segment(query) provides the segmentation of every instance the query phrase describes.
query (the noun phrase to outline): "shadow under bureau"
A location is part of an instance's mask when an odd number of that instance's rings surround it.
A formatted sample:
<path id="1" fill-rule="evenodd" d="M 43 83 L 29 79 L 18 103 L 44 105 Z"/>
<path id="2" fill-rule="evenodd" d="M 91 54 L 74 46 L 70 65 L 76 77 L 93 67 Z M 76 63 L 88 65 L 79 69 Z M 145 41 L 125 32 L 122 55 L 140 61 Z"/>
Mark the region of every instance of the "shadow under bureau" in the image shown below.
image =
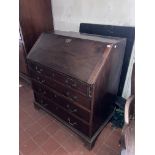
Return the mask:
<path id="1" fill-rule="evenodd" d="M 86 141 L 87 146 L 92 147 L 97 137 L 111 117 L 114 110 L 114 108 L 112 100 L 113 96 L 117 94 L 125 48 L 126 40 L 125 38 L 118 38 L 94 36 L 84 34 L 60 32 L 58 31 L 53 33 L 43 33 L 39 38 L 31 50 L 27 57 L 28 68 L 31 78 L 32 86 L 34 93 L 35 102 L 34 103 L 35 107 L 40 108 L 51 114 L 76 133 L 84 140 Z"/>

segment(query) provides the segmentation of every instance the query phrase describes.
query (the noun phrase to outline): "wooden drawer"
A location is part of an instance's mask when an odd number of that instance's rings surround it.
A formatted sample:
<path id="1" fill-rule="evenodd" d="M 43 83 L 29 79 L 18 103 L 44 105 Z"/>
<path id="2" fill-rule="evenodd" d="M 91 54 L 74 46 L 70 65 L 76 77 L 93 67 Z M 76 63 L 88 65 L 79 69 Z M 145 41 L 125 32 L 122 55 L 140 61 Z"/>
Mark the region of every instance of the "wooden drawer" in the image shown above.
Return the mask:
<path id="1" fill-rule="evenodd" d="M 89 112 L 86 110 L 85 110 L 82 108 L 70 102 L 65 98 L 59 95 L 54 92 L 51 91 L 50 94 L 51 92 L 50 100 L 58 104 L 68 111 L 68 112 L 73 114 L 74 115 L 78 116 L 79 118 L 84 120 L 88 122 L 89 124 L 90 118 L 90 112 Z M 34 92 L 34 95 L 37 102 L 42 103 L 44 97 L 40 93 Z"/>
<path id="2" fill-rule="evenodd" d="M 29 66 L 29 70 L 32 70 L 36 72 L 41 75 L 47 76 L 50 79 L 57 81 L 70 88 L 74 89 L 80 93 L 81 93 L 86 96 L 91 97 L 91 89 L 89 85 L 83 82 L 68 76 L 62 73 L 58 73 L 58 72 L 50 68 L 49 70 L 47 67 L 46 67 L 36 63 L 28 61 Z"/>
<path id="3" fill-rule="evenodd" d="M 83 122 L 76 118 L 71 114 L 69 113 L 65 110 L 59 105 L 53 102 L 48 99 L 44 98 L 46 97 L 40 97 L 42 96 L 35 94 L 37 93 L 34 93 L 36 102 L 46 109 L 53 113 L 54 114 L 67 123 L 67 125 L 68 125 L 78 130 L 88 136 L 89 136 L 89 125 Z"/>
<path id="4" fill-rule="evenodd" d="M 50 109 L 52 112 L 63 120 L 70 126 L 78 130 L 84 134 L 88 136 L 89 136 L 89 126 L 79 120 L 63 110 L 63 109 L 59 107 L 55 104 L 54 106 L 52 105 Z"/>
<path id="5" fill-rule="evenodd" d="M 69 100 L 71 99 L 63 95 L 61 95 L 61 94 L 46 86 L 41 84 L 35 80 L 32 80 L 32 86 L 34 90 L 35 91 L 41 94 L 50 99 L 54 99 L 56 95 L 54 94 L 57 94 L 57 96 L 62 96 L 60 97 L 64 99 L 61 100 L 65 99 L 67 102 L 76 104 L 77 105 L 84 108 L 85 109 L 87 109 L 87 111 L 90 111 L 91 105 L 84 102 L 73 102 L 73 100 Z"/>
<path id="6" fill-rule="evenodd" d="M 30 71 L 31 77 L 38 82 L 51 88 L 55 90 L 59 93 L 60 93 L 65 96 L 71 101 L 74 102 L 79 103 L 85 107 L 90 109 L 91 102 L 91 98 L 84 96 L 81 94 L 69 88 L 64 86 L 65 85 L 60 85 L 62 84 L 58 83 L 55 81 L 43 76 L 44 75 L 39 75 L 34 72 Z"/>
<path id="7" fill-rule="evenodd" d="M 44 99 L 44 97 L 43 97 L 39 94 L 35 92 L 34 91 L 34 95 L 35 101 L 43 107 L 47 109 L 51 108 L 50 107 L 50 103 L 51 104 L 49 101 Z"/>

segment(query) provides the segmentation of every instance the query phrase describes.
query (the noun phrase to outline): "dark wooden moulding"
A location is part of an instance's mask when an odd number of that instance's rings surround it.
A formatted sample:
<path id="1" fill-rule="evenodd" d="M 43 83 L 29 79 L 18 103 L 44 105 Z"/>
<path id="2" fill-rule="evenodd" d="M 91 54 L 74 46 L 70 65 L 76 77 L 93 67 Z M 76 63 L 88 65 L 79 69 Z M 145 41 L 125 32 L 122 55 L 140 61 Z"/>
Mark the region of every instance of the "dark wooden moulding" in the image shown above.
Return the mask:
<path id="1" fill-rule="evenodd" d="M 34 91 L 34 96 L 35 100 L 34 103 L 35 107 L 40 108 L 51 114 L 77 134 L 85 141 L 90 150 L 99 134 L 110 119 L 113 113 L 114 109 L 113 103 L 114 97 L 117 93 L 120 77 L 126 42 L 125 38 L 104 37 L 80 34 L 78 33 L 67 33 L 58 31 L 54 33 L 43 33 L 33 47 L 27 57 L 28 68 L 31 77 L 32 87 Z"/>

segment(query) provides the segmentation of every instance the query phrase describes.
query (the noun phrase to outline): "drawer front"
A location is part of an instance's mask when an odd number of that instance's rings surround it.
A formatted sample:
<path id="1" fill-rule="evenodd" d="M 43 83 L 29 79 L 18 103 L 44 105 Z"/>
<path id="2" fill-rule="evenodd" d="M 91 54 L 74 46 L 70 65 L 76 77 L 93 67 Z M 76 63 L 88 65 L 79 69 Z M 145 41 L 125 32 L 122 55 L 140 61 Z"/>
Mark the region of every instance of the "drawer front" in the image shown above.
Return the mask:
<path id="1" fill-rule="evenodd" d="M 33 70 L 35 72 L 39 74 L 40 74 L 50 77 L 51 75 L 51 74 L 44 66 L 30 62 L 31 61 L 26 62 L 28 63 L 28 67 L 29 71 Z"/>
<path id="2" fill-rule="evenodd" d="M 68 87 L 76 90 L 77 91 L 78 91 L 84 95 L 89 97 L 91 93 L 89 88 L 89 87 L 90 86 L 85 83 L 70 77 L 62 73 L 58 73 L 58 72 L 52 69 L 49 69 L 41 65 L 35 63 L 29 62 L 29 67 L 30 71 L 31 69 L 39 74 L 46 76 L 51 79 L 59 82 Z"/>
<path id="3" fill-rule="evenodd" d="M 89 126 L 85 124 L 79 120 L 75 118 L 68 113 L 64 111 L 64 110 L 60 108 L 56 105 L 55 106 L 51 106 L 51 108 L 50 108 L 52 112 L 63 120 L 70 126 L 78 130 L 84 134 L 88 136 L 89 136 Z"/>
<path id="4" fill-rule="evenodd" d="M 56 92 L 51 89 L 50 89 L 46 86 L 39 83 L 34 80 L 32 80 L 32 86 L 35 91 L 41 94 L 50 99 L 55 100 L 55 101 L 61 103 L 59 102 L 64 102 L 68 103 L 73 104 L 75 103 L 76 105 L 84 107 L 84 109 L 87 109 L 85 110 L 90 111 L 90 104 L 87 104 L 84 102 L 85 103 L 81 102 L 74 102 L 67 97 L 63 95 L 60 95 L 62 94 Z"/>
<path id="5" fill-rule="evenodd" d="M 68 98 L 70 101 L 78 103 L 84 106 L 85 107 L 90 109 L 91 102 L 91 98 L 84 96 L 73 90 L 64 86 L 65 85 L 61 85 L 61 84 L 56 82 L 56 81 L 48 79 L 48 78 L 41 75 L 39 75 L 33 72 L 33 74 L 31 71 L 31 75 L 32 79 L 33 79 L 44 85 L 45 85 L 53 89 L 59 93 L 60 93 Z"/>
<path id="6" fill-rule="evenodd" d="M 88 136 L 89 136 L 89 125 L 86 124 L 76 118 L 67 112 L 60 106 L 49 100 L 37 95 L 36 93 L 35 95 L 35 99 L 37 102 L 38 103 L 46 109 L 48 110 L 60 118 L 68 124 L 66 125 L 68 125 L 78 130 L 84 134 Z"/>
<path id="7" fill-rule="evenodd" d="M 77 106 L 70 102 L 65 98 L 64 98 L 61 96 L 60 96 L 57 94 L 51 91 L 50 94 L 50 100 L 58 104 L 68 111 L 68 112 L 73 114 L 74 115 L 75 115 L 84 120 L 88 122 L 89 124 L 90 118 L 90 112 L 87 111 Z M 34 92 L 35 99 L 38 99 L 40 95 L 40 101 L 39 103 L 42 103 L 42 100 L 43 96 L 39 93 Z M 38 102 L 38 100 L 36 101 Z"/>
<path id="8" fill-rule="evenodd" d="M 51 103 L 47 100 L 46 100 L 41 96 L 37 93 L 35 91 L 34 94 L 35 101 L 43 107 L 47 109 L 50 109 L 50 105 Z"/>

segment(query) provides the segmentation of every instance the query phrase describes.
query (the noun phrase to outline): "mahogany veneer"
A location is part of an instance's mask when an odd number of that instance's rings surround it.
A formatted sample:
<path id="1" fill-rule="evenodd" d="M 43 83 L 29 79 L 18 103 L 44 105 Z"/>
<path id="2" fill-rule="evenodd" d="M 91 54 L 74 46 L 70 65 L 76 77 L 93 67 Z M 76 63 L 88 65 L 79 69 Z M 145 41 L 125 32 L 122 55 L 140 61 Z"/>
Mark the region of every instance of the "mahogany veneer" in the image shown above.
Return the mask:
<path id="1" fill-rule="evenodd" d="M 79 135 L 89 144 L 90 149 L 95 140 L 109 119 L 110 119 L 114 109 L 112 99 L 113 95 L 116 95 L 120 78 L 126 40 L 125 38 L 104 37 L 87 35 L 76 33 L 54 32 L 56 33 L 43 33 L 33 47 L 27 57 L 28 66 L 32 81 L 32 85 L 34 92 L 35 101 L 34 103 L 35 107 L 41 108 L 53 115 L 59 120 Z"/>

